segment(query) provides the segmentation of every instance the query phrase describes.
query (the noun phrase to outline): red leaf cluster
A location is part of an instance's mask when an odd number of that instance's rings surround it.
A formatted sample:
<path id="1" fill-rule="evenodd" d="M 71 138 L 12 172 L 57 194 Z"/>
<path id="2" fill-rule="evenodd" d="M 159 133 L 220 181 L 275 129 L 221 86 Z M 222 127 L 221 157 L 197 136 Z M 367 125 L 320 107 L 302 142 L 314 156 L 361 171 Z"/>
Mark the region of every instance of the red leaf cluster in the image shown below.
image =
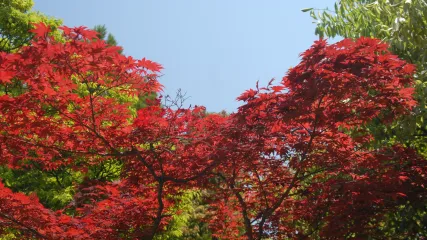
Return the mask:
<path id="1" fill-rule="evenodd" d="M 64 41 L 57 41 L 49 36 L 49 28 L 39 24 L 34 31 L 36 37 L 30 46 L 25 47 L 17 53 L 0 55 L 0 85 L 19 80 L 24 90 L 20 95 L 6 94 L 0 97 L 0 162 L 12 168 L 30 168 L 36 165 L 46 171 L 66 166 L 84 172 L 90 166 L 114 159 L 123 163 L 121 182 L 112 183 L 97 181 L 85 182 L 78 187 L 74 200 L 66 209 L 75 211 L 73 218 L 60 211 L 55 213 L 43 207 L 35 197 L 13 192 L 0 184 L 0 229 L 11 227 L 20 230 L 23 236 L 50 239 L 117 239 L 121 237 L 151 239 L 166 226 L 170 218 L 168 213 L 175 203 L 170 197 L 186 189 L 205 189 L 211 215 L 206 219 L 214 235 L 222 239 L 307 238 L 316 233 L 325 238 L 337 238 L 353 232 L 363 237 L 371 232 L 374 220 L 380 220 L 387 211 L 391 211 L 403 201 L 413 201 L 426 196 L 426 162 L 413 151 L 400 146 L 372 150 L 364 147 L 371 137 L 367 134 L 357 139 L 349 135 L 377 117 L 387 123 L 408 112 L 416 103 L 412 97 L 413 66 L 389 53 L 386 45 L 375 39 L 344 40 L 332 45 L 320 40 L 303 54 L 301 63 L 289 71 L 280 84 L 248 90 L 237 99 L 245 102 L 237 112 L 228 116 L 207 113 L 203 107 L 184 109 L 151 104 L 133 116 L 128 104 L 115 97 L 112 92 L 129 97 L 160 91 L 161 87 L 156 78 L 162 66 L 146 59 L 136 60 L 119 54 L 116 48 L 96 39 L 96 33 L 83 27 L 62 29 Z"/>

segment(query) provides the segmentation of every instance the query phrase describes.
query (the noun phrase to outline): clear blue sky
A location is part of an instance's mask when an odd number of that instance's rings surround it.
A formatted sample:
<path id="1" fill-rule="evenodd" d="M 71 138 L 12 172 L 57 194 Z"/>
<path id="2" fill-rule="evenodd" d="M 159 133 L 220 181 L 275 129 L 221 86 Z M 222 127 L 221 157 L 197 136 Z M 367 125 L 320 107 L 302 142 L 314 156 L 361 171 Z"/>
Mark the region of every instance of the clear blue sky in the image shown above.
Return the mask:
<path id="1" fill-rule="evenodd" d="M 174 94 L 180 87 L 189 97 L 187 104 L 206 106 L 208 111 L 235 111 L 240 103 L 235 100 L 244 90 L 254 87 L 258 79 L 263 86 L 272 78 L 280 80 L 289 68 L 299 62 L 299 54 L 309 47 L 317 38 L 314 34 L 315 27 L 308 13 L 302 13 L 300 9 L 310 7 L 323 8 L 332 6 L 336 0 L 163 0 L 35 0 L 35 9 L 49 15 L 62 19 L 66 26 L 85 26 L 92 27 L 98 24 L 105 24 L 108 30 L 113 33 L 126 54 L 138 58 L 146 57 L 163 65 L 165 69 L 160 81 L 165 87 L 165 94 Z"/>

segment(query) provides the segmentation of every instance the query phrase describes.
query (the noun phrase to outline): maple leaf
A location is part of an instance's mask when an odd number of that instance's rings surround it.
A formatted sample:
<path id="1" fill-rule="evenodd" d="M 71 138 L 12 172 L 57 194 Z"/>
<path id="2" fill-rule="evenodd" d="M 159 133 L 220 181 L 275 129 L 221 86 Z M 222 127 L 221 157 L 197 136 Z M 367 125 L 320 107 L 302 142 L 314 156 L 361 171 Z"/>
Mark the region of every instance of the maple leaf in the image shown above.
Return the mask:
<path id="1" fill-rule="evenodd" d="M 50 87 L 46 87 L 43 91 L 43 93 L 49 96 L 52 96 L 57 94 L 57 92 L 53 89 Z"/>
<path id="2" fill-rule="evenodd" d="M 12 78 L 14 77 L 15 73 L 11 71 L 0 71 L 0 83 L 9 83 Z"/>
<path id="3" fill-rule="evenodd" d="M 159 64 L 155 62 L 148 60 L 145 58 L 142 59 L 138 61 L 138 62 L 140 66 L 145 68 L 151 71 L 155 72 L 159 72 L 161 71 L 163 67 Z"/>
<path id="4" fill-rule="evenodd" d="M 411 64 L 406 64 L 403 68 L 403 72 L 407 74 L 411 74 L 411 75 L 415 72 L 416 68 L 415 65 Z"/>
<path id="5" fill-rule="evenodd" d="M 258 92 L 256 90 L 250 89 L 248 90 L 247 90 L 237 98 L 237 100 L 242 101 L 246 101 L 250 99 L 255 97 Z"/>
<path id="6" fill-rule="evenodd" d="M 395 194 L 397 194 L 397 196 L 402 197 L 407 197 L 407 195 L 403 193 L 399 192 Z"/>
<path id="7" fill-rule="evenodd" d="M 40 38 L 45 37 L 46 37 L 49 32 L 51 31 L 49 26 L 42 22 L 38 23 L 33 23 L 34 29 L 33 29 L 29 31 L 35 33 L 36 36 Z"/>
<path id="8" fill-rule="evenodd" d="M 407 181 L 409 178 L 409 177 L 401 175 L 401 176 L 398 177 L 400 181 L 401 180 L 403 182 Z"/>
<path id="9" fill-rule="evenodd" d="M 274 86 L 272 87 L 271 87 L 274 93 L 279 92 L 280 92 L 284 89 L 286 88 L 283 86 Z"/>
<path id="10" fill-rule="evenodd" d="M 70 35 L 72 30 L 72 29 L 66 26 L 62 26 L 58 28 L 61 29 L 63 31 L 64 35 Z"/>
<path id="11" fill-rule="evenodd" d="M 94 39 L 98 39 L 98 33 L 94 30 L 88 29 L 88 28 L 84 26 L 80 26 L 73 29 L 73 31 L 77 34 L 81 36 L 85 39 L 91 40 Z"/>
<path id="12" fill-rule="evenodd" d="M 402 98 L 406 99 L 411 100 L 415 90 L 413 89 L 415 88 L 403 88 L 399 90 L 399 96 L 400 94 Z"/>

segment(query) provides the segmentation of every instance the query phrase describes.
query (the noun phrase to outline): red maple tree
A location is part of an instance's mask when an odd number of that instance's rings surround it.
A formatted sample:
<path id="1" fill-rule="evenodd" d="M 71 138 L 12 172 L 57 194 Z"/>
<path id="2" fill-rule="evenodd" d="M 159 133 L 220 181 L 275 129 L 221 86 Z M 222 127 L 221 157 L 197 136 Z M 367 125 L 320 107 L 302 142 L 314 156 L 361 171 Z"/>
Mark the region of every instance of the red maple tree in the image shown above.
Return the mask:
<path id="1" fill-rule="evenodd" d="M 397 207 L 401 201 L 414 201 L 425 196 L 426 170 L 425 161 L 413 151 L 398 145 L 391 148 L 375 149 L 367 147 L 371 137 L 364 126 L 375 118 L 387 123 L 408 112 L 417 103 L 413 100 L 412 75 L 415 68 L 388 52 L 387 45 L 373 39 L 344 40 L 332 45 L 320 40 L 303 54 L 301 63 L 289 71 L 280 84 L 248 90 L 237 99 L 244 102 L 237 112 L 228 116 L 207 113 L 203 107 L 184 109 L 161 106 L 159 102 L 155 102 L 133 114 L 128 104 L 116 95 L 132 97 L 162 90 L 157 78 L 162 66 L 146 59 L 138 60 L 119 54 L 118 49 L 96 39 L 96 33 L 83 27 L 73 28 L 62 27 L 63 39 L 57 40 L 50 36 L 48 27 L 40 23 L 34 31 L 36 36 L 30 45 L 13 54 L 0 53 L 0 84 L 6 85 L 12 81 L 19 81 L 22 87 L 21 94 L 5 94 L 0 97 L 0 162 L 9 168 L 26 169 L 36 165 L 47 172 L 65 166 L 84 173 L 92 165 L 115 159 L 124 163 L 119 182 L 84 182 L 73 203 L 74 217 L 62 211 L 53 212 L 39 203 L 36 196 L 13 192 L 0 183 L 0 231 L 10 227 L 21 231 L 23 236 L 45 239 L 119 239 L 125 236 L 132 239 L 151 239 L 167 225 L 170 218 L 168 210 L 176 203 L 166 196 L 177 194 L 184 189 L 207 189 L 210 209 L 209 225 L 214 236 L 224 239 L 309 238 L 314 234 L 333 239 L 351 235 L 360 238 L 374 233 L 376 224 L 387 212 Z"/>

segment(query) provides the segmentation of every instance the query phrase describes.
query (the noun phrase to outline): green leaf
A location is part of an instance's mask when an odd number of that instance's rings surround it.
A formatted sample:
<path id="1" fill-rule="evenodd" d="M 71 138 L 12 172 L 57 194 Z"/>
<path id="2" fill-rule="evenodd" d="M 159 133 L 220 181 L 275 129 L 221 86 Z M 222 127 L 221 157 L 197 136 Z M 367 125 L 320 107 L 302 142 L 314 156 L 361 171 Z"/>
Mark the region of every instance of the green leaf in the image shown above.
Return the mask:
<path id="1" fill-rule="evenodd" d="M 313 10 L 313 8 L 305 8 L 300 10 L 303 12 L 307 12 Z"/>

